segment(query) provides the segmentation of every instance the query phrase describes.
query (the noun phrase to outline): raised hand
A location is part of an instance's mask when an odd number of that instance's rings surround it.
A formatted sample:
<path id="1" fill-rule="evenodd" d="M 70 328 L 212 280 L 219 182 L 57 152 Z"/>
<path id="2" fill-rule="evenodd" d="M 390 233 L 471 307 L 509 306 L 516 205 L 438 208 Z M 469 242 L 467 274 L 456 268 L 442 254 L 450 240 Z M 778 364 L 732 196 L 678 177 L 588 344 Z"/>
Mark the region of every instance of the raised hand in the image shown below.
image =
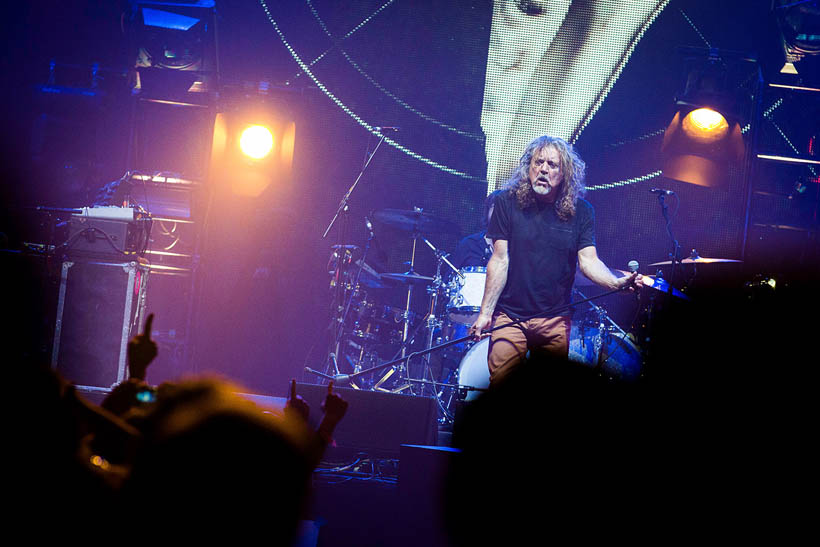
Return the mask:
<path id="1" fill-rule="evenodd" d="M 127 352 L 128 363 L 130 378 L 141 380 L 145 380 L 148 365 L 149 365 L 156 356 L 158 351 L 156 343 L 150 338 L 154 314 L 149 314 L 145 324 L 145 328 L 142 334 L 134 336 L 128 343 Z"/>
<path id="2" fill-rule="evenodd" d="M 308 421 L 310 409 L 306 401 L 296 393 L 296 380 L 292 379 L 291 381 L 289 397 L 286 403 L 285 410 L 286 416 L 298 416 L 300 420 Z"/>
<path id="3" fill-rule="evenodd" d="M 338 395 L 333 392 L 333 382 L 331 381 L 328 385 L 328 392 L 322 406 L 324 413 L 323 423 L 327 421 L 333 424 L 334 427 L 343 417 L 348 407 L 348 402 L 343 399 Z"/>

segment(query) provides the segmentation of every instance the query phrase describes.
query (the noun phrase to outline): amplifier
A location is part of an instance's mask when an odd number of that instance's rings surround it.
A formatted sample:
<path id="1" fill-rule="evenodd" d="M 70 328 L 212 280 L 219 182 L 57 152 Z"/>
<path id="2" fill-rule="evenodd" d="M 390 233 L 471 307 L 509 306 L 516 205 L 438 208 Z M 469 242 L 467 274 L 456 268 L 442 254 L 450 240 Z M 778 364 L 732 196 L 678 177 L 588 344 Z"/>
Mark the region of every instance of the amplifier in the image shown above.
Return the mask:
<path id="1" fill-rule="evenodd" d="M 69 230 L 68 237 L 64 244 L 66 255 L 70 257 L 108 259 L 120 261 L 143 255 L 147 244 L 151 221 L 147 219 L 139 219 L 132 222 L 88 217 L 73 215 L 69 221 Z"/>

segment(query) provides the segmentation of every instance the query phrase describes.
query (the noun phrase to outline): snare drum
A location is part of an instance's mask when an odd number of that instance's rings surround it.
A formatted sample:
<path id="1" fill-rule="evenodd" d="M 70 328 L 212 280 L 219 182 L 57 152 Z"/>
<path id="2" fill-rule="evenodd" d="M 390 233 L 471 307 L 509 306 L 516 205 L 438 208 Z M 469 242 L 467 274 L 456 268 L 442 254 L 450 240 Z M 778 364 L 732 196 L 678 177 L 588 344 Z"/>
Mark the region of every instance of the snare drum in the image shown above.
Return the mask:
<path id="1" fill-rule="evenodd" d="M 473 266 L 460 269 L 463 276 L 456 276 L 452 282 L 451 290 L 452 294 L 446 308 L 449 318 L 457 323 L 472 325 L 477 318 L 481 307 L 481 302 L 483 297 L 486 278 L 486 267 Z"/>

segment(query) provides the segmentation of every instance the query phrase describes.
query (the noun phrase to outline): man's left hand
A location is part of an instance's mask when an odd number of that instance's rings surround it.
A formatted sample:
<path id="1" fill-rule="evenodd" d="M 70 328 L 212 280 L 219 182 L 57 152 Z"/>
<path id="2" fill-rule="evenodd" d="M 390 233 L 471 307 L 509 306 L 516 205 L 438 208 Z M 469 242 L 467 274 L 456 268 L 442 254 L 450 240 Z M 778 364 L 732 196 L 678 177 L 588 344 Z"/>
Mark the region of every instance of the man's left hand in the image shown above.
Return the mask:
<path id="1" fill-rule="evenodd" d="M 633 292 L 642 286 L 643 286 L 643 276 L 637 272 L 632 272 L 624 277 L 618 278 L 617 282 L 617 288 L 629 288 L 627 289 Z"/>

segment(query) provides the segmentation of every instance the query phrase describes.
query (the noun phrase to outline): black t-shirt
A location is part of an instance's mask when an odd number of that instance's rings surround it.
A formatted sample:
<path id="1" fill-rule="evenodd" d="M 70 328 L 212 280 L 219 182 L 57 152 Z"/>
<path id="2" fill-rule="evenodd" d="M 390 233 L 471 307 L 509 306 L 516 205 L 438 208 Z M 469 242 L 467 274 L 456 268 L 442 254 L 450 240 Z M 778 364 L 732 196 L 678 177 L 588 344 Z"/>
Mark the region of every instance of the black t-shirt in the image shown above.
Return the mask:
<path id="1" fill-rule="evenodd" d="M 497 308 L 514 318 L 530 316 L 557 306 L 568 305 L 571 301 L 571 291 L 575 274 L 578 250 L 595 245 L 594 226 L 594 209 L 586 200 L 578 199 L 576 206 L 576 214 L 565 222 L 557 216 L 553 203 L 538 203 L 522 210 L 518 205 L 514 193 L 506 192 L 497 197 L 487 233 L 492 240 L 502 239 L 508 242 L 509 266 L 506 284 L 499 298 Z M 565 310 L 562 315 L 570 315 Z"/>

